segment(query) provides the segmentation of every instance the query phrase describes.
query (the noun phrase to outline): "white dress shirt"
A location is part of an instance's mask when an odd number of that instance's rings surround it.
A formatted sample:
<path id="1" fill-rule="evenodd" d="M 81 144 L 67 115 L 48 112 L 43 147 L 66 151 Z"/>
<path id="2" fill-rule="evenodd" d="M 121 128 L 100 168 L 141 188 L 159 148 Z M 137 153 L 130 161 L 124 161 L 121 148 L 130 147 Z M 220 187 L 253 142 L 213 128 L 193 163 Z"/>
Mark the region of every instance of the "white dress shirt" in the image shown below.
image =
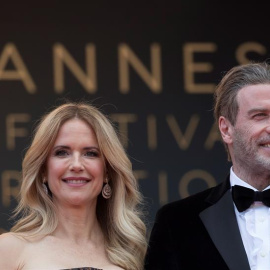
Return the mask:
<path id="1" fill-rule="evenodd" d="M 260 202 L 254 202 L 250 208 L 240 213 L 234 205 L 235 212 L 242 239 L 248 259 L 251 270 L 270 270 L 270 208 L 264 205 Z M 230 180 L 231 186 L 238 185 L 242 186 L 258 191 L 253 187 L 236 176 L 231 167 L 230 174 Z M 269 185 L 266 189 L 270 189 Z"/>

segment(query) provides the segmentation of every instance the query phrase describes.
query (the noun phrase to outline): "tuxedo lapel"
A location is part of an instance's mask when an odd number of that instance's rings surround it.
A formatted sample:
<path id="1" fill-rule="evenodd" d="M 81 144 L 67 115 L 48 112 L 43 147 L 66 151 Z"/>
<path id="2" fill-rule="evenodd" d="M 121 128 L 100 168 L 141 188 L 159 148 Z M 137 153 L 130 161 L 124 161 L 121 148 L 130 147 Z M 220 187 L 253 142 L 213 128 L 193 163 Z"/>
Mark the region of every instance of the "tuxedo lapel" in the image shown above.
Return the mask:
<path id="1" fill-rule="evenodd" d="M 230 189 L 227 189 L 224 195 L 216 202 L 211 206 L 201 212 L 200 217 L 206 228 L 212 240 L 219 251 L 224 260 L 227 264 L 230 270 L 245 270 L 250 269 L 247 257 L 242 241 L 236 218 L 232 199 Z"/>

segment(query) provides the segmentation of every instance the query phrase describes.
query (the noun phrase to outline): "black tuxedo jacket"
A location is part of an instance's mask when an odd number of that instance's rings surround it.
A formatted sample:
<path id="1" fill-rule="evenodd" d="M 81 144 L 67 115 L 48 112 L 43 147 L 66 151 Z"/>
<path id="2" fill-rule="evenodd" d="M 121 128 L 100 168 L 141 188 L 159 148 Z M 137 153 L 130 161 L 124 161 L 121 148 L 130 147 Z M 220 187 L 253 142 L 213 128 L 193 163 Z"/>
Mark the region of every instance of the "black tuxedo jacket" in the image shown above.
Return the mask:
<path id="1" fill-rule="evenodd" d="M 233 202 L 230 190 L 229 176 L 226 181 L 219 185 L 178 201 L 170 203 L 162 207 L 157 213 L 155 222 L 151 232 L 145 264 L 145 270 L 194 270 L 198 269 L 207 270 L 248 270 L 250 269 L 246 253 L 243 244 L 235 215 Z"/>

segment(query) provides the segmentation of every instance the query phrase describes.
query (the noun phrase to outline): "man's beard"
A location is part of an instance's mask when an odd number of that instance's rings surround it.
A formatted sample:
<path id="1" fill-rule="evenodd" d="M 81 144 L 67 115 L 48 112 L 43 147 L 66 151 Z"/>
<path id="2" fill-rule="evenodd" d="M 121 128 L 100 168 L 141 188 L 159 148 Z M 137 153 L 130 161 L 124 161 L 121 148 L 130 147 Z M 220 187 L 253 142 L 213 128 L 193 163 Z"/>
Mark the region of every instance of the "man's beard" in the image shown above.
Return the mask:
<path id="1" fill-rule="evenodd" d="M 242 131 L 238 129 L 235 129 L 233 146 L 234 156 L 237 163 L 241 166 L 248 166 L 246 167 L 249 171 L 250 169 L 255 170 L 259 170 L 261 169 L 270 170 L 270 156 L 267 156 L 260 153 L 260 148 L 263 148 L 263 146 L 259 146 L 265 142 L 270 141 L 270 137 L 258 139 L 257 141 L 251 140 L 247 140 L 248 135 L 249 136 L 248 132 Z"/>

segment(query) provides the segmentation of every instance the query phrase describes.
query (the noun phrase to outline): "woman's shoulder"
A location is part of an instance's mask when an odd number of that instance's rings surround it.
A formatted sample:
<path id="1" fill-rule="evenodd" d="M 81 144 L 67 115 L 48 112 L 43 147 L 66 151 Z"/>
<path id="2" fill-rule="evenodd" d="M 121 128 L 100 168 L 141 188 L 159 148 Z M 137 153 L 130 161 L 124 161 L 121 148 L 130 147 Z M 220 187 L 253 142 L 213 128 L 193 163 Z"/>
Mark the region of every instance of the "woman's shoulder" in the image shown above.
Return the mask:
<path id="1" fill-rule="evenodd" d="M 14 254 L 15 255 L 21 253 L 22 250 L 26 244 L 26 240 L 25 240 L 21 237 L 20 237 L 13 233 L 8 232 L 0 235 L 0 256 L 4 256 L 5 254 L 9 255 L 9 259 L 10 257 L 10 255 Z"/>
<path id="2" fill-rule="evenodd" d="M 17 246 L 18 245 L 23 244 L 24 240 L 20 237 L 19 238 L 16 234 L 8 232 L 6 233 L 2 233 L 0 236 L 0 249 L 3 245 L 7 247 L 15 245 Z"/>
<path id="3" fill-rule="evenodd" d="M 7 232 L 9 233 L 4 233 L 0 235 L 0 269 L 18 269 L 19 262 L 20 258 L 20 255 L 25 245 L 25 241 L 21 238 L 16 236 L 15 234 L 11 233 Z"/>
<path id="4" fill-rule="evenodd" d="M 27 241 L 22 237 L 21 237 L 15 233 L 9 232 L 4 233 L 0 234 L 0 245 L 3 242 L 7 243 L 5 244 L 10 244 L 14 243 L 17 244 L 24 243 Z"/>
<path id="5" fill-rule="evenodd" d="M 115 265 L 112 265 L 108 266 L 105 268 L 103 269 L 110 270 L 125 270 L 125 269 Z"/>

